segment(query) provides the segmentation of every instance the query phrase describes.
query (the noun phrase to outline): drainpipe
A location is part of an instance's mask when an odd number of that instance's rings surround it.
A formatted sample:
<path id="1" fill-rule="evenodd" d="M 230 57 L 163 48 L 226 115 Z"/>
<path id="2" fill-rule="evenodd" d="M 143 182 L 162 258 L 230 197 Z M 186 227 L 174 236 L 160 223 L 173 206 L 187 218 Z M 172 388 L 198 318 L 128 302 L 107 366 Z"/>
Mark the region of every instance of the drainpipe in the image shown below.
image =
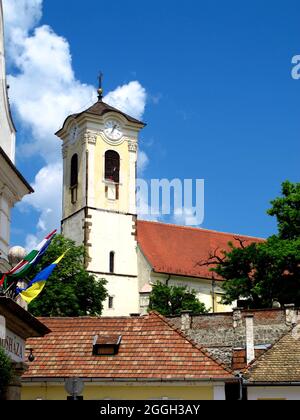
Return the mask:
<path id="1" fill-rule="evenodd" d="M 243 400 L 243 389 L 244 379 L 242 374 L 241 373 L 237 374 L 237 375 L 239 382 L 239 396 L 238 400 L 241 401 Z"/>

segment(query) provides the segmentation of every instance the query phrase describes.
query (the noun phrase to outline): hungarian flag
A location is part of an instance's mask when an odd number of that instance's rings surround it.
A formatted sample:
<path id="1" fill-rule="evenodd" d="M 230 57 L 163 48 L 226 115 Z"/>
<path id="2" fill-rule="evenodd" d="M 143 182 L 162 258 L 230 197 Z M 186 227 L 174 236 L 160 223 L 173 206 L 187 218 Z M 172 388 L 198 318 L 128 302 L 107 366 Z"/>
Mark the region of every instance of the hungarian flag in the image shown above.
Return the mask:
<path id="1" fill-rule="evenodd" d="M 31 268 L 37 264 L 45 253 L 55 235 L 57 231 L 57 229 L 51 233 L 33 250 L 15 267 L 7 273 L 5 273 L 0 281 L 0 287 L 4 284 L 6 277 L 13 280 L 17 279 L 22 279 L 28 272 Z"/>

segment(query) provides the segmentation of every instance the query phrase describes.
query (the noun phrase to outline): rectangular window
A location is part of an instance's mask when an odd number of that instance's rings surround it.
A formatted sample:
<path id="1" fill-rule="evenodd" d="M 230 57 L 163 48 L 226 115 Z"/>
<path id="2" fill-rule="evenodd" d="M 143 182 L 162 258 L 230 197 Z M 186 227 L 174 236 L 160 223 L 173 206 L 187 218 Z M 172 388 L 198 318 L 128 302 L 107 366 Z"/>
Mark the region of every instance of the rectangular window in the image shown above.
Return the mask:
<path id="1" fill-rule="evenodd" d="M 110 270 L 109 270 L 111 274 L 112 272 L 112 275 L 115 271 L 115 254 L 112 250 L 112 252 L 110 252 L 110 256 L 109 265 Z"/>
<path id="2" fill-rule="evenodd" d="M 114 298 L 110 296 L 108 299 L 108 307 L 109 309 L 113 309 L 114 302 Z"/>

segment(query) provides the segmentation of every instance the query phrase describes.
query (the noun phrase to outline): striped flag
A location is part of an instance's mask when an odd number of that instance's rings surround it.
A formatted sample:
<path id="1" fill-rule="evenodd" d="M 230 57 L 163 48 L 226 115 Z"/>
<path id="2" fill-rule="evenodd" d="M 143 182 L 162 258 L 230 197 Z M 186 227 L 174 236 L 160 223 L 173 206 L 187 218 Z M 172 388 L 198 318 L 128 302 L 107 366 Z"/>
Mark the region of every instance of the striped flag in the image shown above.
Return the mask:
<path id="1" fill-rule="evenodd" d="M 55 262 L 43 270 L 29 283 L 28 287 L 24 290 L 19 290 L 19 293 L 22 298 L 29 304 L 41 293 L 45 286 L 46 282 L 49 278 L 58 264 L 65 256 L 68 251 L 66 251 L 63 255 L 58 258 Z"/>
<path id="2" fill-rule="evenodd" d="M 7 273 L 5 273 L 0 281 L 0 286 L 2 286 L 6 278 L 9 278 L 13 280 L 18 279 L 22 279 L 28 272 L 31 268 L 37 264 L 45 253 L 57 232 L 57 229 L 48 235 L 37 247 L 37 248 L 31 251 L 20 263 Z"/>

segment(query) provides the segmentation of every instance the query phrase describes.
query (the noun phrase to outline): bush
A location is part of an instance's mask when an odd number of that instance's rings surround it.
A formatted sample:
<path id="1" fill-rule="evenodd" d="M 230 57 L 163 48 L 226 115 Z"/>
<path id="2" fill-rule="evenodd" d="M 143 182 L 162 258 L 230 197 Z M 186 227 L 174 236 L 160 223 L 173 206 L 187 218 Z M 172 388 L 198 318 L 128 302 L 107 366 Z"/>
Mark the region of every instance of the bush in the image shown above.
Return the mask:
<path id="1" fill-rule="evenodd" d="M 11 361 L 5 353 L 3 349 L 3 348 L 0 347 L 0 399 L 3 398 L 4 393 L 7 386 L 12 378 L 12 372 L 13 370 Z"/>
<path id="2" fill-rule="evenodd" d="M 153 285 L 152 292 L 150 296 L 150 300 L 149 311 L 154 310 L 165 316 L 180 315 L 182 311 L 188 310 L 196 314 L 208 313 L 208 311 L 203 303 L 199 301 L 196 295 L 196 291 L 188 289 L 187 287 L 170 286 L 160 283 L 156 283 L 158 284 Z"/>

